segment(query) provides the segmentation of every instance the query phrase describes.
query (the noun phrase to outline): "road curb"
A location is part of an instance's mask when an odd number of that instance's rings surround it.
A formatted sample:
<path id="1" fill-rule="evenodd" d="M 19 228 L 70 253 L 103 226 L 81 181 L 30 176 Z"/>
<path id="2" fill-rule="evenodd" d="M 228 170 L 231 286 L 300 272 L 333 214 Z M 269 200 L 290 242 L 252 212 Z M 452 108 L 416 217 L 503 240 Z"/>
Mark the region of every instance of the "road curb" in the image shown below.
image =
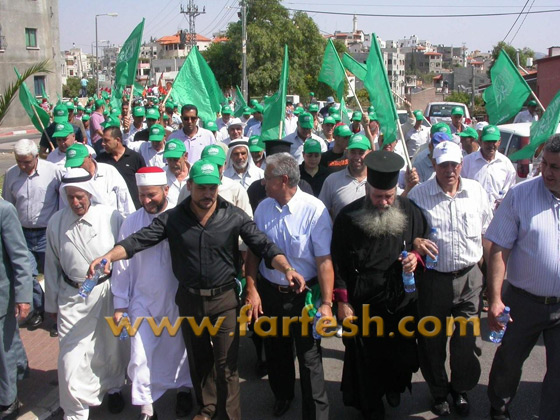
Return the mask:
<path id="1" fill-rule="evenodd" d="M 44 398 L 28 411 L 22 415 L 18 416 L 18 420 L 46 420 L 52 417 L 59 409 L 59 391 L 57 386 Z"/>
<path id="2" fill-rule="evenodd" d="M 8 132 L 0 133 L 0 138 L 7 137 L 30 134 L 39 134 L 39 131 L 35 129 L 30 129 L 26 130 L 16 130 Z"/>

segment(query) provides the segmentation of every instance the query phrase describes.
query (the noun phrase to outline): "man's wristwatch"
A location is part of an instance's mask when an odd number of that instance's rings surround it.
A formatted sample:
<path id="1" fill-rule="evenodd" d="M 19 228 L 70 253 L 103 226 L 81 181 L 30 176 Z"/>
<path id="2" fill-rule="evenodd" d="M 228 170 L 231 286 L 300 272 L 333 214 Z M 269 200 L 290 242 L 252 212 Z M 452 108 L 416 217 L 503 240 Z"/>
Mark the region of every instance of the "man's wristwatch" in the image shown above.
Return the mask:
<path id="1" fill-rule="evenodd" d="M 297 270 L 293 267 L 289 267 L 285 269 L 285 274 L 286 274 L 291 271 L 295 271 Z"/>
<path id="2" fill-rule="evenodd" d="M 326 301 L 322 301 L 321 305 L 329 306 L 331 308 L 333 307 L 333 303 L 332 301 L 328 302 Z"/>

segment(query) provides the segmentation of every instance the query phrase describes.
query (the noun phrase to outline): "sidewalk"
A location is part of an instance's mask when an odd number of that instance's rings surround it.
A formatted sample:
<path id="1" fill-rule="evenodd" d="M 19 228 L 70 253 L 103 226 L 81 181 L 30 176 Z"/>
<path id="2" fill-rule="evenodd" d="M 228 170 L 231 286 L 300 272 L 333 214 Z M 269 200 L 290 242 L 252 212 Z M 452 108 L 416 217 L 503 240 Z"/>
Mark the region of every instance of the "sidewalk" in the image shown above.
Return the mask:
<path id="1" fill-rule="evenodd" d="M 39 134 L 39 131 L 32 125 L 27 125 L 29 126 L 15 127 L 0 127 L 0 138 L 4 137 L 8 137 L 20 135 L 33 134 Z"/>

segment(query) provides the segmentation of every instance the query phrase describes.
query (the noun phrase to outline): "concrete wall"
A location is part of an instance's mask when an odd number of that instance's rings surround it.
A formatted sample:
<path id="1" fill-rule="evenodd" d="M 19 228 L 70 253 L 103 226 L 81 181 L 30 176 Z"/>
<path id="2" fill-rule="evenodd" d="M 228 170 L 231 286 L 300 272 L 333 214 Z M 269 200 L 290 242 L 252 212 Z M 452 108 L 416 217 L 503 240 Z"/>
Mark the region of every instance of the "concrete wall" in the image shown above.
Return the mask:
<path id="1" fill-rule="evenodd" d="M 546 108 L 560 89 L 560 55 L 555 56 L 546 58 L 537 61 L 538 68 L 537 79 L 537 95 L 545 108 Z"/>
<path id="2" fill-rule="evenodd" d="M 39 75 L 45 76 L 46 91 L 50 98 L 51 102 L 56 101 L 57 93 L 61 94 L 61 71 L 58 0 L 0 0 L 0 30 L 5 42 L 5 48 L 0 54 L 0 92 L 4 91 L 7 86 L 15 81 L 16 77 L 13 68 L 17 67 L 21 73 L 30 66 L 46 59 L 50 60 L 52 73 Z M 4 127 L 13 127 L 30 125 L 31 121 L 23 109 L 17 95 L 2 125 Z M 37 28 L 37 49 L 26 48 L 25 28 Z M 26 81 L 31 92 L 34 93 L 34 87 L 33 76 Z"/>

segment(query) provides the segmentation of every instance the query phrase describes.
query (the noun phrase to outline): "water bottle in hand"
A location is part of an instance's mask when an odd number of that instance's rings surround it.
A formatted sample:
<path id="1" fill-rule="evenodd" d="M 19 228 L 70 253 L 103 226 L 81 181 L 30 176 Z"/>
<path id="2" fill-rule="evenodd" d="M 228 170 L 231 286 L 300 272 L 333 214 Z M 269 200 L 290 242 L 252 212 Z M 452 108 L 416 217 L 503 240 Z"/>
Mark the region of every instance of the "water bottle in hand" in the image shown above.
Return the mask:
<path id="1" fill-rule="evenodd" d="M 499 331 L 492 331 L 489 338 L 493 343 L 499 343 L 501 342 L 504 335 L 507 327 L 507 323 L 509 322 L 510 318 L 510 308 L 506 306 L 503 311 L 497 318 L 497 320 L 499 323 L 504 325 L 504 328 Z"/>
<path id="2" fill-rule="evenodd" d="M 105 265 L 107 264 L 107 259 L 103 259 L 95 268 L 94 275 L 90 278 L 85 280 L 80 287 L 78 293 L 81 297 L 86 298 L 91 292 L 100 279 L 104 274 Z"/>
<path id="3" fill-rule="evenodd" d="M 438 256 L 436 253 L 435 258 L 430 257 L 427 253 L 425 260 L 427 269 L 433 269 L 437 266 L 438 260 Z M 437 229 L 435 228 L 431 228 L 430 235 L 429 233 L 428 239 L 434 243 L 437 244 Z"/>
<path id="4" fill-rule="evenodd" d="M 322 337 L 317 330 L 317 324 L 322 315 L 317 309 L 317 311 L 315 315 L 313 324 L 312 333 L 313 338 L 317 340 L 321 339 Z"/>
<path id="5" fill-rule="evenodd" d="M 495 203 L 494 210 L 498 210 L 497 209 L 503 200 L 503 199 L 505 195 L 504 191 L 499 191 L 499 195 L 497 199 L 495 200 L 494 205 Z"/>
<path id="6" fill-rule="evenodd" d="M 402 275 L 404 289 L 406 293 L 411 293 L 415 291 L 416 290 L 414 273 L 412 272 L 408 273 L 403 270 Z M 401 256 L 403 260 L 408 257 L 408 252 L 406 251 L 402 251 Z"/>
<path id="7" fill-rule="evenodd" d="M 121 330 L 121 332 L 119 336 L 119 340 L 125 340 L 129 338 L 129 335 L 126 326 Z M 121 319 L 121 322 L 122 324 L 123 320 L 128 318 L 128 314 L 125 312 L 124 311 L 123 316 Z"/>

